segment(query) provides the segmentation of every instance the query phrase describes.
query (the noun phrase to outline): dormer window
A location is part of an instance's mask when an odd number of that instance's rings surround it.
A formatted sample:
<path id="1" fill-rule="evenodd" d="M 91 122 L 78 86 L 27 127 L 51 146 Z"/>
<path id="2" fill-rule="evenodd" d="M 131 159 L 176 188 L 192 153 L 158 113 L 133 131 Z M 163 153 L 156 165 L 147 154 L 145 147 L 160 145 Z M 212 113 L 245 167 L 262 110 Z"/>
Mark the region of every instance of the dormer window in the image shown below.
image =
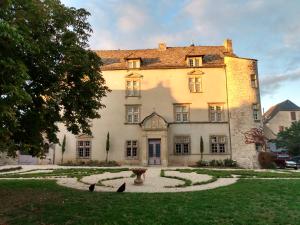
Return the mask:
<path id="1" fill-rule="evenodd" d="M 188 55 L 187 60 L 187 65 L 190 67 L 198 67 L 202 66 L 202 58 L 201 56 L 193 57 L 189 57 Z"/>
<path id="2" fill-rule="evenodd" d="M 127 64 L 129 69 L 136 69 L 140 68 L 141 64 L 141 59 L 127 59 Z"/>

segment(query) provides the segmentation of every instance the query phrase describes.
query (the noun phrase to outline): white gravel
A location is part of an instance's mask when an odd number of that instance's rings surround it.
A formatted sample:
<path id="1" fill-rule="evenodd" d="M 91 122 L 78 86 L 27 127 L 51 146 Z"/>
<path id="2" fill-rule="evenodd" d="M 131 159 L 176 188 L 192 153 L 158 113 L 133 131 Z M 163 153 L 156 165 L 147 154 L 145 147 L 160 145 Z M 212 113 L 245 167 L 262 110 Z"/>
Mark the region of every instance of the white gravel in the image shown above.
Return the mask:
<path id="1" fill-rule="evenodd" d="M 134 179 L 129 176 L 133 173 L 130 171 L 125 171 L 114 173 L 106 172 L 102 174 L 97 174 L 89 176 L 83 177 L 80 182 L 75 178 L 38 178 L 41 179 L 53 179 L 57 180 L 57 184 L 67 187 L 88 191 L 89 184 L 96 183 L 100 180 L 111 178 L 122 177 L 124 178 L 102 181 L 102 183 L 107 186 L 96 186 L 94 191 L 107 192 L 115 192 L 119 186 L 126 182 L 126 192 L 147 192 L 151 193 L 166 192 L 181 192 L 198 191 L 216 188 L 233 184 L 239 179 L 237 178 L 221 178 L 214 182 L 202 185 L 198 185 L 183 187 L 173 187 L 175 186 L 184 184 L 184 181 L 176 179 L 161 177 L 160 175 L 161 169 L 169 169 L 171 168 L 148 167 L 145 175 L 144 184 L 140 186 L 134 184 Z M 203 174 L 191 173 L 182 173 L 178 171 L 165 171 L 165 175 L 181 177 L 192 181 L 192 183 L 201 182 L 211 179 L 211 176 Z M 53 165 L 34 166 L 30 165 L 22 166 L 24 168 L 17 173 L 23 173 L 30 170 L 37 169 L 31 173 L 44 172 L 49 172 L 52 170 L 44 170 L 46 169 L 69 168 L 96 168 L 94 167 L 64 167 Z M 33 179 L 31 178 L 12 178 L 15 179 Z M 171 188 L 165 186 L 172 186 Z"/>

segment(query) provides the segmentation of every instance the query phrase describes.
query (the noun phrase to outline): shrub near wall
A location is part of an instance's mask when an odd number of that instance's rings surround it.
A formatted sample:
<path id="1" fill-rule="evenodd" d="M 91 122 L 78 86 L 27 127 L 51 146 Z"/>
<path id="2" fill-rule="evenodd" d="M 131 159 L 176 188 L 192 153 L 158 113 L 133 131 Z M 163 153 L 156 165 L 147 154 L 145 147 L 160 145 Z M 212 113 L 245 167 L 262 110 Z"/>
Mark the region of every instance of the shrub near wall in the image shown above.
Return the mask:
<path id="1" fill-rule="evenodd" d="M 205 161 L 201 160 L 197 162 L 197 166 L 200 167 L 205 167 L 209 166 L 210 167 L 230 167 L 234 168 L 232 167 L 237 167 L 237 162 L 233 160 L 229 159 L 224 159 L 226 160 L 212 160 L 208 162 L 209 161 Z"/>
<path id="2" fill-rule="evenodd" d="M 275 158 L 274 154 L 273 154 L 269 152 L 259 152 L 258 156 L 258 160 L 261 168 L 264 169 L 275 169 L 276 167 L 275 161 L 274 163 Z"/>

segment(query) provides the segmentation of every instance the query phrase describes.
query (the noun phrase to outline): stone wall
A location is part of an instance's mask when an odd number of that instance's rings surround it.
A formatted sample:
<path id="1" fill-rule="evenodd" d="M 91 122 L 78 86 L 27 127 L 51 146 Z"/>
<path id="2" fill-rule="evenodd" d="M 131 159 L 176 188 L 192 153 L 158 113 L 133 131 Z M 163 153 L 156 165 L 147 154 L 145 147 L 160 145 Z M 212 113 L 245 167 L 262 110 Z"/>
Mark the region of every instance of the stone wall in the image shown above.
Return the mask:
<path id="1" fill-rule="evenodd" d="M 256 89 L 251 86 L 251 74 L 256 74 L 257 82 L 258 83 L 257 60 L 232 57 L 225 57 L 226 71 L 227 81 L 228 101 L 229 115 L 231 139 L 232 159 L 237 161 L 240 166 L 247 168 L 254 168 L 258 167 L 257 158 L 257 152 L 255 148 L 255 144 L 245 144 L 245 139 L 243 133 L 253 128 L 257 128 L 261 126 L 261 112 L 260 105 L 259 84 Z M 260 116 L 259 121 L 254 121 L 253 114 L 253 104 L 259 104 L 259 112 Z"/>

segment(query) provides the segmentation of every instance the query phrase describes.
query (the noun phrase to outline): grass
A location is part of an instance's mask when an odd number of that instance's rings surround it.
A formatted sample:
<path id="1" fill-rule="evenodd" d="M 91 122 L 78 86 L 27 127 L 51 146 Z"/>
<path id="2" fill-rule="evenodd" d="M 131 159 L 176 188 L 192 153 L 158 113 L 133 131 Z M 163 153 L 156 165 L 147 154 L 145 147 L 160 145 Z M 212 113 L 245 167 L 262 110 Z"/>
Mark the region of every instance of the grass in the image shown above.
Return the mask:
<path id="1" fill-rule="evenodd" d="M 17 180 L 0 180 L 0 224 L 19 225 L 51 224 L 114 225 L 120 224 L 124 225 L 131 224 L 170 224 L 174 225 L 195 224 L 209 225 L 214 224 L 220 225 L 229 224 L 254 225 L 265 224 L 300 224 L 300 180 L 254 180 L 242 179 L 233 185 L 206 191 L 179 193 L 108 193 L 81 191 L 70 189 L 56 185 L 54 181 L 32 180 L 21 181 Z"/>
<path id="2" fill-rule="evenodd" d="M 192 185 L 192 181 L 188 179 L 176 176 L 173 176 L 165 175 L 165 170 L 161 170 L 160 176 L 163 177 L 168 178 L 175 179 L 179 180 L 184 181 L 184 184 L 180 184 L 173 186 L 164 186 L 167 188 L 184 187 L 190 186 Z"/>
<path id="3" fill-rule="evenodd" d="M 8 168 L 0 169 L 0 173 L 3 172 L 8 172 L 20 170 L 23 168 L 20 166 L 16 166 L 18 167 L 14 167 Z"/>
<path id="4" fill-rule="evenodd" d="M 239 170 L 235 169 L 231 170 L 221 170 L 201 169 L 176 169 L 176 171 L 178 171 L 188 173 L 195 172 L 201 174 L 206 174 L 212 176 L 216 178 L 229 178 L 234 177 L 231 175 L 237 175 L 241 178 L 292 178 L 300 178 L 300 173 L 296 172 L 292 172 L 288 170 L 281 171 L 285 173 L 271 172 L 272 171 L 261 172 L 250 170 Z"/>
<path id="5" fill-rule="evenodd" d="M 9 174 L 4 174 L 0 175 L 0 178 L 35 178 L 40 177 L 38 178 L 49 177 L 70 177 L 77 178 L 79 181 L 82 177 L 86 176 L 89 176 L 95 174 L 100 174 L 105 172 L 118 173 L 116 172 L 126 171 L 129 169 L 125 168 L 79 168 L 71 168 L 73 169 L 67 168 L 69 169 L 56 169 L 51 172 L 39 173 L 21 174 L 17 173 Z"/>

